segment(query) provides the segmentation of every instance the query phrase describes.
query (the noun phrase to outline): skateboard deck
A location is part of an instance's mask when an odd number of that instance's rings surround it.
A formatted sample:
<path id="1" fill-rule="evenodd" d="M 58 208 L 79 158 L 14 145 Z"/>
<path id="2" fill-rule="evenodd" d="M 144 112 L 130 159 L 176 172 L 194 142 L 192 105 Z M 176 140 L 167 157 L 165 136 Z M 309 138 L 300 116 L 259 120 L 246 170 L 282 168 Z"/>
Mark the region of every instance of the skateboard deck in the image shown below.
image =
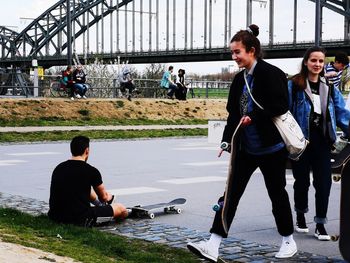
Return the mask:
<path id="1" fill-rule="evenodd" d="M 348 262 L 350 262 L 350 223 L 349 225 L 350 219 L 350 163 L 348 157 L 347 160 L 344 164 L 340 175 L 341 185 L 340 213 L 340 221 L 339 244 L 339 249 L 344 259 Z"/>
<path id="2" fill-rule="evenodd" d="M 340 152 L 336 154 L 332 154 L 332 163 L 331 161 L 332 171 L 334 173 L 341 173 L 342 168 L 345 162 L 346 163 L 350 158 L 350 144 L 348 143 Z"/>
<path id="3" fill-rule="evenodd" d="M 159 203 L 150 205 L 142 206 L 140 206 L 142 205 L 126 208 L 131 210 L 131 217 L 133 216 L 138 217 L 142 217 L 147 216 L 152 219 L 155 217 L 155 212 L 163 210 L 164 213 L 175 213 L 180 214 L 183 210 L 177 206 L 179 206 L 183 205 L 187 202 L 185 198 L 178 198 L 169 202 Z"/>
<path id="4" fill-rule="evenodd" d="M 228 233 L 228 229 L 227 220 L 226 220 L 229 207 L 230 207 L 230 195 L 231 197 L 230 189 L 232 189 L 231 184 L 232 186 L 234 174 L 234 167 L 236 155 L 236 151 L 237 147 L 236 148 L 237 138 L 241 129 L 242 122 L 239 122 L 233 134 L 231 141 L 231 153 L 229 162 L 228 173 L 225 190 L 224 199 L 221 213 L 222 219 L 222 224 L 225 232 Z"/>

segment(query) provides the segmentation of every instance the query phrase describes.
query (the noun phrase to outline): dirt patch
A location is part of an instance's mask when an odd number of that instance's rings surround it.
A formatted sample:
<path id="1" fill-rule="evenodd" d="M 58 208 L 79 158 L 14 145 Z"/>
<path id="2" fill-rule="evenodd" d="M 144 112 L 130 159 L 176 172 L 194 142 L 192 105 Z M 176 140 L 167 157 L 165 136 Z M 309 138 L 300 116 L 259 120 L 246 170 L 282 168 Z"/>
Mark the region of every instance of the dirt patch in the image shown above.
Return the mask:
<path id="1" fill-rule="evenodd" d="M 42 263 L 49 262 L 64 263 L 68 263 L 79 262 L 70 258 L 58 256 L 51 253 L 45 252 L 41 250 L 27 247 L 16 244 L 8 243 L 0 241 L 0 262 L 23 263 Z"/>
<path id="2" fill-rule="evenodd" d="M 0 98 L 0 118 L 4 120 L 41 119 L 49 119 L 72 120 L 84 118 L 89 119 L 112 119 L 116 120 L 123 119 L 140 119 L 157 120 L 164 119 L 173 121 L 187 119 L 226 119 L 227 113 L 225 108 L 226 104 L 226 100 L 222 99 L 192 99 L 185 101 L 158 99 L 135 99 L 131 101 L 124 99 L 97 99 L 77 100 L 73 101 L 66 99 L 47 99 L 43 98 L 37 99 L 14 99 Z"/>

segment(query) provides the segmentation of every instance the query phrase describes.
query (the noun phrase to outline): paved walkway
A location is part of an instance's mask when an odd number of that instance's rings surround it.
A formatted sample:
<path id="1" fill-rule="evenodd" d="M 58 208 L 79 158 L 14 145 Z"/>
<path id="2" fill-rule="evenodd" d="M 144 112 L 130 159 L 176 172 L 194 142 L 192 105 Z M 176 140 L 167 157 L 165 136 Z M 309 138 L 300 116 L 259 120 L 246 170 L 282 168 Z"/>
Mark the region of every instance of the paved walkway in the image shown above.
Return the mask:
<path id="1" fill-rule="evenodd" d="M 165 244 L 170 246 L 185 249 L 187 242 L 195 242 L 209 237 L 208 233 L 177 226 L 158 223 L 148 219 L 128 219 L 121 223 L 113 224 L 98 228 L 101 230 L 110 233 L 157 243 Z M 274 258 L 274 255 L 278 249 L 278 247 L 267 245 L 257 244 L 259 243 L 229 237 L 223 241 L 220 250 L 220 255 L 226 262 L 252 262 L 256 263 L 279 262 L 308 262 L 312 263 L 339 262 L 345 262 L 338 258 L 330 258 L 323 256 L 302 252 L 298 252 L 292 259 L 283 260 Z M 45 202 L 19 196 L 0 193 L 0 206 L 5 207 L 14 208 L 33 215 L 39 215 L 48 211 L 48 204 Z"/>
<path id="2" fill-rule="evenodd" d="M 15 127 L 0 127 L 0 132 L 19 132 L 23 133 L 28 132 L 55 131 L 68 131 L 77 130 L 81 131 L 94 130 L 153 130 L 176 129 L 185 129 L 208 128 L 208 124 L 200 124 L 196 125 L 117 125 L 95 126 L 37 126 Z"/>

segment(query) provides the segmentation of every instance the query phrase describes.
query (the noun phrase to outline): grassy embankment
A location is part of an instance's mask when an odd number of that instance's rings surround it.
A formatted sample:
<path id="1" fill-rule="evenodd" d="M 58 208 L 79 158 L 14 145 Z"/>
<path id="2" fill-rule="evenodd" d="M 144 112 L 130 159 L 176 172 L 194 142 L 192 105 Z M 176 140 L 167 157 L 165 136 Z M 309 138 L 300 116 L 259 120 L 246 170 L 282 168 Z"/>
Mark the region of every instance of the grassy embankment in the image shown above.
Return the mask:
<path id="1" fill-rule="evenodd" d="M 9 126 L 19 127 L 20 126 L 71 126 L 100 125 L 104 126 L 109 125 L 136 125 L 197 124 L 206 124 L 209 119 L 221 119 L 226 117 L 225 100 L 190 100 L 182 102 L 178 101 L 141 99 L 130 102 L 125 100 L 92 100 L 72 101 L 61 99 L 42 99 L 20 100 L 16 100 L 4 100 L 0 101 L 0 126 L 4 127 Z M 0 142 L 48 141 L 67 140 L 78 134 L 83 134 L 93 139 L 117 139 L 140 138 L 168 137 L 177 136 L 207 136 L 207 129 L 165 129 L 163 130 L 121 131 L 106 130 L 102 131 L 67 131 L 20 133 L 14 132 L 0 133 Z"/>
<path id="2" fill-rule="evenodd" d="M 53 253 L 60 256 L 64 256 L 72 258 L 81 262 L 92 263 L 123 262 L 177 262 L 181 263 L 188 262 L 198 262 L 195 257 L 185 250 L 172 248 L 164 245 L 143 241 L 131 239 L 124 237 L 102 232 L 93 228 L 89 229 L 70 225 L 65 225 L 57 224 L 51 221 L 45 216 L 40 216 L 36 217 L 10 209 L 6 209 L 0 208 L 0 239 L 6 242 L 15 243 Z"/>

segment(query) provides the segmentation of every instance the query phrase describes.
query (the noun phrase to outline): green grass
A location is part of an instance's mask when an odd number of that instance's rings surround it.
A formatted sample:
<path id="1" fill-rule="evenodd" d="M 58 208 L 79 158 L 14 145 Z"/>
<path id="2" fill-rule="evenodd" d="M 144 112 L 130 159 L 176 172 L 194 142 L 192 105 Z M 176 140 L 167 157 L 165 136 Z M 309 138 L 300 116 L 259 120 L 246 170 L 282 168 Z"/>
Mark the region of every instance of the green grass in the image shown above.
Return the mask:
<path id="1" fill-rule="evenodd" d="M 36 132 L 24 133 L 12 132 L 0 133 L 0 143 L 17 142 L 23 142 L 46 141 L 52 141 L 71 140 L 75 136 L 79 135 L 83 135 L 87 136 L 91 139 L 122 139 L 145 138 L 170 137 L 179 136 L 207 136 L 207 129 L 176 129 L 154 130 L 132 130 L 124 131 L 126 130 L 114 131 L 65 131 L 43 132 Z"/>
<path id="2" fill-rule="evenodd" d="M 7 120 L 0 118 L 0 127 L 6 127 L 36 126 L 72 126 L 99 125 L 103 126 L 108 125 L 165 125 L 167 124 L 172 125 L 176 124 L 179 125 L 184 124 L 188 125 L 193 124 L 207 124 L 208 120 L 188 119 L 178 120 L 174 121 L 168 120 L 159 120 L 137 119 L 127 119 L 121 120 L 101 119 L 103 118 L 95 119 L 91 119 L 87 116 L 89 112 L 83 111 L 80 113 L 82 116 L 82 118 L 75 120 L 67 120 L 55 117 L 36 119 L 27 119 L 23 120 L 17 119 Z"/>
<path id="3" fill-rule="evenodd" d="M 177 249 L 162 245 L 144 241 L 130 239 L 123 237 L 102 232 L 96 229 L 90 229 L 68 225 L 57 224 L 51 221 L 45 216 L 40 216 L 36 217 L 11 209 L 0 208 L 0 237 L 3 241 L 8 242 L 17 243 L 25 246 L 37 248 L 61 256 L 66 256 L 82 262 L 90 263 L 127 262 L 182 262 L 199 262 L 190 253 L 183 249 Z M 63 239 L 57 237 L 58 233 Z"/>
<path id="4" fill-rule="evenodd" d="M 228 95 L 229 89 L 208 89 L 208 98 L 211 99 L 227 99 Z M 195 96 L 195 98 L 206 98 L 206 89 L 204 88 L 195 88 L 193 89 Z M 189 99 L 191 96 L 191 94 L 189 93 L 187 95 Z"/>

